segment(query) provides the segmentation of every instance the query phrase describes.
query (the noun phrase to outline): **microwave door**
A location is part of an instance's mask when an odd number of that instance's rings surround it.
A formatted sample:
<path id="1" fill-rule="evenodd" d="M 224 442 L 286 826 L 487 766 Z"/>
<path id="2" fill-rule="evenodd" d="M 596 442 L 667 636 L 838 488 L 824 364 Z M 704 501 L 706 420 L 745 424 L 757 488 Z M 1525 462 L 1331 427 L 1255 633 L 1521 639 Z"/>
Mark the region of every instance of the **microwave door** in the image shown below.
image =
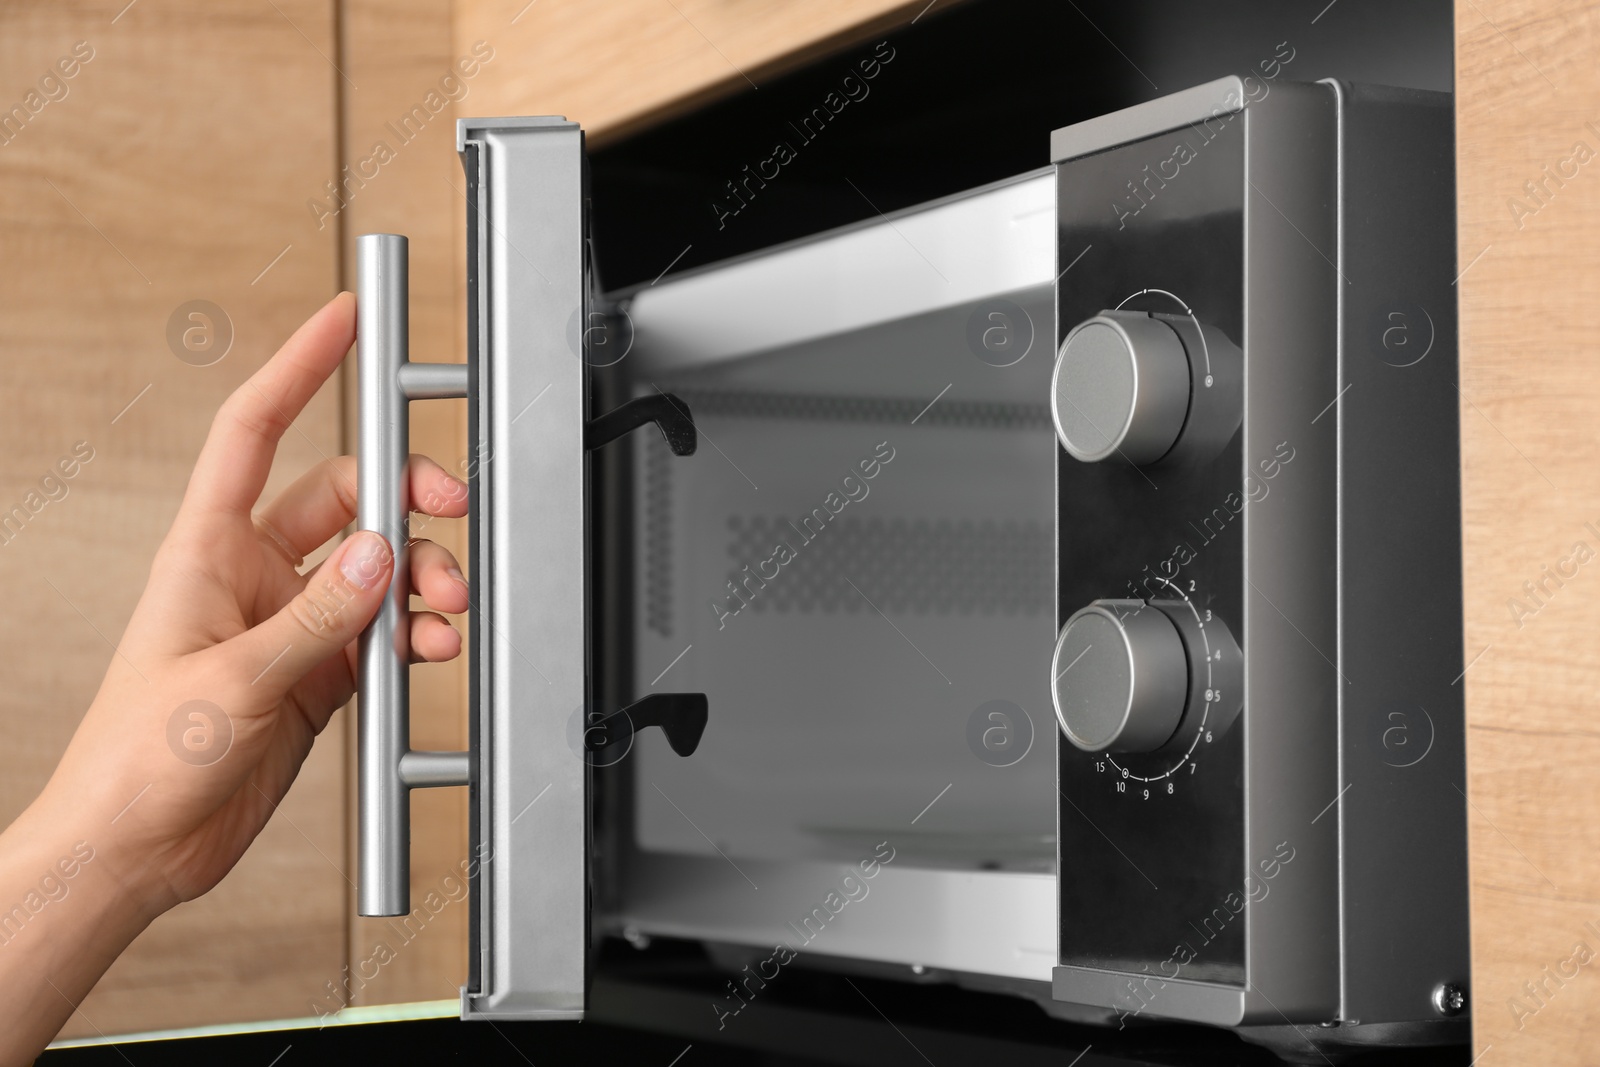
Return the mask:
<path id="1" fill-rule="evenodd" d="M 588 613 L 586 367 L 578 342 L 578 326 L 587 312 L 583 133 L 577 124 L 554 118 L 464 120 L 457 140 L 467 177 L 468 361 L 477 376 L 468 419 L 473 506 L 470 727 L 478 756 L 470 816 L 474 855 L 469 976 L 462 998 L 462 1018 L 578 1019 L 584 1012 L 588 965 L 589 765 L 568 739 L 586 711 Z"/>
<path id="2" fill-rule="evenodd" d="M 635 731 L 656 725 L 678 757 L 694 754 L 708 719 L 706 695 L 653 689 L 625 706 L 598 708 L 593 693 L 590 452 L 611 449 L 629 432 L 652 422 L 672 455 L 693 455 L 698 436 L 685 401 L 666 392 L 640 398 L 591 416 L 591 367 L 612 363 L 605 315 L 590 306 L 583 131 L 561 118 L 462 120 L 457 141 L 467 179 L 468 347 L 466 364 L 412 363 L 408 357 L 408 239 L 391 233 L 358 237 L 360 446 L 359 527 L 381 532 L 402 555 L 389 601 L 362 637 L 359 733 L 359 914 L 410 915 L 409 790 L 422 787 L 469 786 L 470 850 L 461 862 L 470 898 L 469 975 L 461 994 L 463 1019 L 577 1020 L 584 1014 L 590 949 L 591 768 L 631 745 Z M 469 751 L 419 752 L 410 750 L 405 568 L 409 402 L 444 398 L 467 399 L 470 554 Z"/>
<path id="3" fill-rule="evenodd" d="M 622 448 L 619 439 L 652 422 L 671 455 L 693 455 L 698 437 L 687 406 L 678 396 L 660 393 L 596 412 L 592 369 L 609 365 L 617 340 L 606 328 L 607 317 L 592 303 L 582 130 L 559 117 L 463 120 L 457 139 L 469 186 L 467 225 L 471 529 L 471 715 L 472 749 L 470 970 L 462 1001 L 463 1019 L 574 1020 L 584 1015 L 590 951 L 591 769 L 632 744 L 634 732 L 655 725 L 678 758 L 693 755 L 707 724 L 706 696 L 657 688 L 624 705 L 600 708 L 593 693 L 594 627 L 591 453 Z"/>

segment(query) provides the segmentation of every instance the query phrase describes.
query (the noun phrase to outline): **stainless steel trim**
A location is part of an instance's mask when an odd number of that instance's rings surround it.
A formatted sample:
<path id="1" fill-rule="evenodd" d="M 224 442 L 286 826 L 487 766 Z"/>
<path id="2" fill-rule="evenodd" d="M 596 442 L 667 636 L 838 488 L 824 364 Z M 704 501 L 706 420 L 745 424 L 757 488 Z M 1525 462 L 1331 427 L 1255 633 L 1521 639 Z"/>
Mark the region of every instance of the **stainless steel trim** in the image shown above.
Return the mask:
<path id="1" fill-rule="evenodd" d="M 1053 999 L 1070 1003 L 1104 1006 L 1133 1017 L 1175 1019 L 1215 1025 L 1236 1025 L 1244 1018 L 1245 990 L 1233 987 L 1168 977 L 1157 973 L 1132 974 L 1079 967 L 1056 967 L 1051 988 Z"/>
<path id="2" fill-rule="evenodd" d="M 1051 133 L 1050 150 L 1052 162 L 1062 162 L 1179 128 L 1243 110 L 1246 103 L 1245 86 L 1238 76 L 1230 75 L 1188 89 L 1055 130 Z"/>
<path id="3" fill-rule="evenodd" d="M 1055 177 L 1048 169 L 888 216 L 613 295 L 624 300 L 635 334 L 633 359 L 641 374 L 691 368 L 1052 283 L 1055 267 Z"/>
<path id="4" fill-rule="evenodd" d="M 585 711 L 588 619 L 586 368 L 567 333 L 586 311 L 583 210 L 583 137 L 578 125 L 557 119 L 463 120 L 457 138 L 476 158 L 476 190 L 468 210 L 470 282 L 477 301 L 471 346 L 477 374 L 475 468 L 478 521 L 474 551 L 479 584 L 473 643 L 478 696 L 476 782 L 478 871 L 473 895 L 478 987 L 463 990 L 463 1018 L 578 1019 L 584 1011 L 588 960 L 588 762 L 568 738 Z"/>
<path id="5" fill-rule="evenodd" d="M 1247 467 L 1285 443 L 1296 450 L 1292 476 L 1279 479 L 1267 506 L 1244 509 L 1245 588 L 1241 646 L 1244 650 L 1245 862 L 1250 873 L 1285 841 L 1295 852 L 1269 897 L 1246 907 L 1246 1023 L 1317 1022 L 1335 1018 L 1339 1005 L 1338 823 L 1320 816 L 1341 793 L 1336 757 L 1338 699 L 1345 679 L 1329 657 L 1337 657 L 1337 435 L 1331 420 L 1311 421 L 1338 393 L 1338 296 L 1343 283 L 1337 257 L 1337 115 L 1334 94 L 1327 85 L 1279 83 L 1269 98 L 1246 109 L 1244 240 L 1245 273 L 1243 454 Z"/>
<path id="6" fill-rule="evenodd" d="M 1437 1017 L 1432 992 L 1442 982 L 1465 984 L 1470 975 L 1466 800 L 1458 789 L 1465 767 L 1461 561 L 1459 421 L 1454 199 L 1449 195 L 1454 147 L 1451 97 L 1446 93 L 1340 84 L 1340 261 L 1351 281 L 1343 288 L 1339 388 L 1346 391 L 1335 412 L 1340 440 L 1339 532 L 1340 666 L 1350 680 L 1340 693 L 1340 784 L 1349 790 L 1337 807 L 1341 844 L 1341 1018 L 1362 1020 L 1362 1028 Z M 1395 588 L 1427 589 L 1416 611 L 1391 611 Z"/>
<path id="7" fill-rule="evenodd" d="M 870 880 L 850 862 L 737 860 L 737 871 L 723 858 L 651 852 L 630 857 L 619 911 L 606 917 L 607 928 L 619 932 L 629 926 L 653 935 L 743 944 L 769 952 L 781 941 L 805 955 L 856 959 L 950 971 L 1049 982 L 1055 958 L 1056 879 L 1051 874 L 921 869 L 885 863 Z M 855 898 L 825 922 L 804 924 L 830 895 Z"/>
<path id="8" fill-rule="evenodd" d="M 358 307 L 358 386 L 360 405 L 358 461 L 358 529 L 379 532 L 395 555 L 393 577 L 382 608 L 359 640 L 358 770 L 358 913 L 367 916 L 401 915 L 409 910 L 409 802 L 398 766 L 409 745 L 408 635 L 402 629 L 409 616 L 409 573 L 407 565 L 407 515 L 408 404 L 398 377 L 408 358 L 408 241 L 403 235 L 369 234 L 357 239 Z"/>
<path id="9" fill-rule="evenodd" d="M 1083 1004 L 1091 1003 L 1056 996 L 1054 983 L 1061 970 L 1059 965 L 1064 919 L 1060 880 L 1063 876 L 1063 868 L 1059 861 L 1063 836 L 1063 806 L 1059 801 L 1062 777 L 1062 752 L 1060 744 L 1051 744 L 1057 798 L 1053 798 L 1055 811 L 1055 832 L 1058 858 L 1055 883 L 1052 887 L 1050 907 L 1056 964 L 1051 970 L 1052 999 Z M 1059 471 L 1062 460 L 1058 452 L 1056 459 L 1057 475 L 1050 480 L 1053 517 L 1051 533 L 1052 543 L 1057 546 L 1052 563 L 1052 616 L 1059 625 L 1065 622 L 1061 591 L 1063 567 L 1060 549 L 1063 522 L 1061 481 Z M 1059 284 L 1053 284 L 1051 338 L 1060 337 L 1061 291 Z M 1052 272 L 1055 279 L 1062 277 L 1059 267 L 1059 247 L 1058 243 L 1052 258 Z M 1058 183 L 1060 169 L 1052 165 Z M 1059 206 L 1059 187 L 1056 200 Z"/>

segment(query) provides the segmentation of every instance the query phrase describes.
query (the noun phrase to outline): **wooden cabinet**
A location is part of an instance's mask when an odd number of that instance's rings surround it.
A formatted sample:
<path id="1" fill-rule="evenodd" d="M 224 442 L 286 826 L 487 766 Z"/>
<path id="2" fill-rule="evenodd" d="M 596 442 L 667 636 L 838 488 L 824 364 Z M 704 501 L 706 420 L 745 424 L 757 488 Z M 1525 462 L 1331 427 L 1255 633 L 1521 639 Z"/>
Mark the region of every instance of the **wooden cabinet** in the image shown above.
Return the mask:
<path id="1" fill-rule="evenodd" d="M 0 693 L 0 819 L 10 820 L 42 786 L 91 699 L 128 619 L 218 404 L 338 287 L 339 253 L 334 231 L 310 225 L 304 204 L 338 168 L 334 11 L 318 0 L 280 0 L 275 7 L 142 0 L 138 3 L 9 5 L 0 12 L 0 88 L 7 110 L 0 146 L 0 386 L 10 405 L 0 425 L 0 501 L 26 510 L 0 540 L 0 580 L 9 604 L 0 621 L 8 683 Z M 217 891 L 162 918 L 118 961 L 68 1024 L 67 1035 L 95 1036 L 223 1021 L 305 1015 L 313 991 L 342 974 L 346 904 L 343 737 L 331 729 L 254 849 Z M 338 393 L 330 388 L 316 398 L 285 439 L 268 493 L 340 446 Z M 70 480 L 49 479 L 59 457 L 89 457 Z"/>
<path id="2" fill-rule="evenodd" d="M 1595 321 L 1600 298 L 1600 188 L 1590 171 L 1600 151 L 1600 76 L 1595 63 L 1600 6 L 1593 3 L 1462 0 L 1456 7 L 1458 202 L 1466 670 L 1475 1050 L 1483 1064 L 1571 1065 L 1593 1063 L 1600 1033 L 1600 851 L 1600 731 L 1595 722 L 1600 680 L 1600 596 L 1590 585 L 1600 537 L 1600 440 L 1594 413 L 1600 401 L 1600 358 Z M 1405 610 L 1427 611 L 1426 590 L 1401 592 Z"/>

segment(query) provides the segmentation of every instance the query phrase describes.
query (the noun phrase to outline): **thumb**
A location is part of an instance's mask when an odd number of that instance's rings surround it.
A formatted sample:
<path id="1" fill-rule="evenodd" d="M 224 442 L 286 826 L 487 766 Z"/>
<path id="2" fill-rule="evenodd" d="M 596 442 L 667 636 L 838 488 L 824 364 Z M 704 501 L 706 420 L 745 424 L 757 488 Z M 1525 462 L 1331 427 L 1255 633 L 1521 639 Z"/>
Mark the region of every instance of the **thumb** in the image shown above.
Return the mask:
<path id="1" fill-rule="evenodd" d="M 304 676 L 356 639 L 378 612 L 389 589 L 396 559 L 386 539 L 373 531 L 359 531 L 344 541 L 309 579 L 304 588 L 271 617 L 228 642 L 228 670 L 234 678 L 249 682 L 249 704 L 274 704 Z"/>

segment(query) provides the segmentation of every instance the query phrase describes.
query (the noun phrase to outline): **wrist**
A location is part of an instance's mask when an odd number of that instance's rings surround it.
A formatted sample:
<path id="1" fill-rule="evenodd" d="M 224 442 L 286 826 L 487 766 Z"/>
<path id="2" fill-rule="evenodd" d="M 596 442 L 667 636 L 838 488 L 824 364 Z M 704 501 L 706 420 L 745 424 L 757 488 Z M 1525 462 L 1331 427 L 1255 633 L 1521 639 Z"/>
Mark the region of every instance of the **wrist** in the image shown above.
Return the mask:
<path id="1" fill-rule="evenodd" d="M 49 1041 L 116 958 L 147 927 L 154 915 L 148 894 L 128 892 L 93 842 L 94 830 L 64 810 L 37 801 L 0 834 L 0 987 L 8 992 L 0 1006 L 0 1062 L 26 1062 Z"/>
<path id="2" fill-rule="evenodd" d="M 130 931 L 129 940 L 176 903 L 165 880 L 159 877 L 147 850 L 141 849 L 116 823 L 117 813 L 105 814 L 96 803 L 74 802 L 55 791 L 53 781 L 6 832 L 6 838 L 17 836 L 18 861 L 25 872 L 37 869 L 35 881 L 56 893 L 90 898 L 84 906 L 94 908 L 101 920 Z"/>

